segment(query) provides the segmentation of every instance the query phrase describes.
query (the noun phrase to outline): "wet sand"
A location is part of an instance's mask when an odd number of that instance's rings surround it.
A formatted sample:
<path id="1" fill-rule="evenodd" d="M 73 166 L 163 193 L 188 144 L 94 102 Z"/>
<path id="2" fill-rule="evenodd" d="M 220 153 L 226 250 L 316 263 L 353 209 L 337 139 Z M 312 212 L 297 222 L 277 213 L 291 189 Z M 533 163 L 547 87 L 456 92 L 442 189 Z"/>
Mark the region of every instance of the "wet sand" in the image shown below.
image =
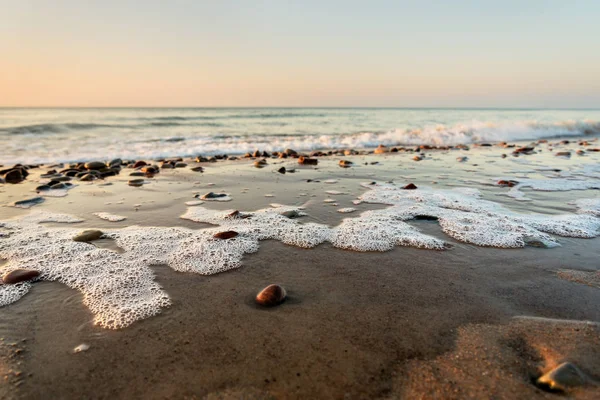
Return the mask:
<path id="1" fill-rule="evenodd" d="M 488 249 L 458 242 L 445 235 L 435 221 L 415 221 L 410 224 L 455 246 L 448 252 L 401 247 L 383 253 L 343 251 L 325 243 L 311 250 L 263 240 L 257 253 L 245 255 L 242 268 L 211 276 L 176 272 L 166 266 L 153 267 L 157 279 L 174 303 L 157 315 L 115 332 L 92 325 L 92 314 L 81 304 L 82 294 L 56 282 L 38 282 L 23 299 L 0 309 L 0 371 L 6 377 L 0 388 L 1 398 L 278 398 L 365 398 L 556 398 L 533 384 L 536 378 L 561 361 L 572 361 L 590 377 L 590 384 L 568 391 L 569 397 L 597 399 L 600 392 L 592 380 L 600 380 L 600 327 L 579 321 L 600 322 L 600 289 L 558 277 L 559 270 L 599 271 L 600 239 L 560 238 L 561 248 Z M 500 158 L 503 149 L 485 148 L 462 152 L 430 152 L 431 158 L 415 163 L 409 154 L 396 154 L 322 158 L 316 168 L 298 167 L 294 161 L 269 160 L 269 166 L 257 170 L 248 159 L 207 165 L 203 174 L 182 170 L 164 171 L 142 188 L 126 187 L 127 171 L 106 180 L 113 185 L 81 184 L 63 198 L 50 198 L 34 208 L 70 213 L 85 219 L 77 228 L 112 229 L 131 225 L 205 227 L 210 225 L 179 219 L 195 192 L 222 191 L 232 194 L 233 201 L 204 203 L 209 208 L 255 210 L 274 202 L 289 205 L 305 205 L 308 216 L 302 220 L 334 225 L 363 211 L 385 207 L 372 204 L 352 205 L 352 200 L 365 191 L 358 183 L 371 180 L 403 182 L 440 187 L 471 186 L 484 190 L 484 197 L 519 212 L 574 213 L 567 200 L 597 197 L 598 191 L 541 192 L 527 191 L 530 203 L 496 195 L 507 190 L 466 181 L 521 174 L 524 169 L 532 170 L 527 176 L 537 176 L 531 166 Z M 289 298 L 279 307 L 264 310 L 253 303 L 255 293 L 272 282 L 286 287 Z M 566 169 L 586 163 L 597 163 L 600 155 L 592 154 L 583 159 L 559 160 L 544 154 L 519 158 Z M 0 187 L 2 199 L 8 202 L 34 195 L 35 176 L 22 184 Z M 99 210 L 128 217 L 125 221 L 112 223 L 91 215 Z M 10 206 L 0 208 L 0 220 L 27 212 Z M 353 160 L 356 165 L 343 170 L 336 165 L 340 158 Z M 298 172 L 282 175 L 274 172 L 282 165 L 295 167 Z M 91 348 L 75 355 L 73 349 L 84 342 Z M 339 214 L 337 208 L 356 207 L 354 214 Z M 328 196 L 324 190 L 338 190 L 349 194 Z M 338 207 L 322 202 L 328 197 L 337 199 Z M 470 162 L 458 163 L 455 158 L 467 154 Z M 338 179 L 336 184 L 323 183 L 327 179 Z M 100 246 L 114 246 L 107 240 Z"/>

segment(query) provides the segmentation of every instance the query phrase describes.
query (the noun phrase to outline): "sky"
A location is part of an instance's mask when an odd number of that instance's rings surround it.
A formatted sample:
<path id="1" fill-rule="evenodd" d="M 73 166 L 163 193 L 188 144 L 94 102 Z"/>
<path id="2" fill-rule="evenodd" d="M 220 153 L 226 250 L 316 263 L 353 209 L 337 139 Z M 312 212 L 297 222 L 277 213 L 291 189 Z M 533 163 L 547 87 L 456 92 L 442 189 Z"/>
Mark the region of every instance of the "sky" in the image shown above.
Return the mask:
<path id="1" fill-rule="evenodd" d="M 89 0 L 0 0 L 0 106 L 153 107 L 247 106 L 410 107 L 509 107 L 600 108 L 600 0 L 409 1 L 356 0 L 219 0 L 171 1 Z"/>

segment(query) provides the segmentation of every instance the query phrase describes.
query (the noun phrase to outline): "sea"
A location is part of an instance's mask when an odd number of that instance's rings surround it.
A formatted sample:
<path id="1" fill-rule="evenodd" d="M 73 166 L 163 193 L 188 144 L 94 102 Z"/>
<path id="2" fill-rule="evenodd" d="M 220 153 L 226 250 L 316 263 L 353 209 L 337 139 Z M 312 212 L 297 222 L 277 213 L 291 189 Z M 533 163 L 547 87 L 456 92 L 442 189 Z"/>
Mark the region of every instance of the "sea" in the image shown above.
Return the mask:
<path id="1" fill-rule="evenodd" d="M 359 149 L 375 147 L 379 145 L 450 145 L 489 142 L 535 140 L 545 138 L 600 136 L 600 109 L 481 109 L 397 108 L 0 108 L 0 163 L 6 165 L 17 163 L 30 164 L 114 159 L 147 159 L 167 157 L 223 154 L 237 155 L 256 150 L 276 151 L 291 148 L 297 151 L 348 148 Z"/>

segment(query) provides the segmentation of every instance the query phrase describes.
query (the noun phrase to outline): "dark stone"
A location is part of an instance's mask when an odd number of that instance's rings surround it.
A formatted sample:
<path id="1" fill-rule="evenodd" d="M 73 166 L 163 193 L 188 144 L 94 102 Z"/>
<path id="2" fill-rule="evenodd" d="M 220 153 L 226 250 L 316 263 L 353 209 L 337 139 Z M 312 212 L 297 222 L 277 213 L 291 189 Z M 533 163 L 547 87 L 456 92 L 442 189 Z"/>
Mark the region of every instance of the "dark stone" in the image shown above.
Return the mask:
<path id="1" fill-rule="evenodd" d="M 24 180 L 24 177 L 21 169 L 14 169 L 10 170 L 4 174 L 4 178 L 5 182 L 13 184 L 16 184 Z"/>
<path id="2" fill-rule="evenodd" d="M 497 185 L 504 187 L 513 187 L 519 183 L 518 181 L 512 180 L 501 180 L 497 182 Z"/>
<path id="3" fill-rule="evenodd" d="M 87 242 L 96 240 L 100 239 L 103 235 L 103 232 L 102 232 L 98 230 L 85 230 L 73 238 L 74 241 L 79 242 Z"/>
<path id="4" fill-rule="evenodd" d="M 286 172 L 286 168 L 284 167 L 282 167 L 278 169 L 277 172 L 282 173 L 280 174 L 285 174 Z"/>
<path id="5" fill-rule="evenodd" d="M 350 167 L 353 163 L 351 161 L 345 160 L 340 160 L 339 162 L 339 166 L 345 168 L 346 168 Z"/>
<path id="6" fill-rule="evenodd" d="M 2 280 L 4 284 L 14 284 L 30 280 L 39 276 L 40 272 L 36 270 L 26 269 L 17 269 L 7 273 L 3 276 Z"/>
<path id="7" fill-rule="evenodd" d="M 84 165 L 86 169 L 91 170 L 99 170 L 106 167 L 106 164 L 98 161 L 91 161 L 93 162 L 88 162 Z"/>
<path id="8" fill-rule="evenodd" d="M 145 176 L 145 174 L 143 172 L 139 171 L 135 171 L 131 173 L 130 172 L 129 176 Z"/>
<path id="9" fill-rule="evenodd" d="M 225 197 L 228 195 L 223 193 L 218 193 L 210 192 L 202 196 L 202 198 L 208 199 Z"/>
<path id="10" fill-rule="evenodd" d="M 196 166 L 198 167 L 193 167 L 192 166 L 191 171 L 196 172 L 204 172 L 204 168 L 200 166 Z"/>
<path id="11" fill-rule="evenodd" d="M 410 190 L 418 189 L 417 188 L 417 186 L 412 183 L 409 183 L 409 184 L 403 187 L 403 189 Z"/>
<path id="12" fill-rule="evenodd" d="M 144 184 L 145 180 L 143 179 L 134 179 L 128 181 L 128 185 L 134 187 L 140 187 Z"/>
<path id="13" fill-rule="evenodd" d="M 140 168 L 148 164 L 144 161 L 142 160 L 138 160 L 140 161 L 135 162 L 133 166 L 134 169 Z"/>
<path id="14" fill-rule="evenodd" d="M 45 201 L 43 197 L 35 197 L 33 198 L 13 202 L 13 206 L 28 206 L 28 207 L 39 204 Z"/>
<path id="15" fill-rule="evenodd" d="M 217 233 L 213 236 L 214 238 L 224 240 L 236 237 L 237 235 L 238 237 L 238 233 L 234 231 L 223 231 L 225 232 L 221 232 Z"/>
<path id="16" fill-rule="evenodd" d="M 318 160 L 316 159 L 312 159 L 304 156 L 300 156 L 298 159 L 298 163 L 304 165 L 316 165 L 318 164 Z"/>

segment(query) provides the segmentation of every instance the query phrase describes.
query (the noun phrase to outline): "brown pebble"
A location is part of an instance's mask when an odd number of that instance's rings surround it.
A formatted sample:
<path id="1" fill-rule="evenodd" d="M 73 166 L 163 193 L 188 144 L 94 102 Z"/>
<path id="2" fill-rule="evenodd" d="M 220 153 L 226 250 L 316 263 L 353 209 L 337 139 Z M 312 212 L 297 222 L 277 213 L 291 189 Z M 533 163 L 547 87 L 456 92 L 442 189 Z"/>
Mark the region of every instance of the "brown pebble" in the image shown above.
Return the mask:
<path id="1" fill-rule="evenodd" d="M 286 291 L 281 285 L 271 284 L 262 290 L 258 293 L 255 300 L 257 304 L 266 307 L 270 307 L 275 306 L 281 304 L 285 300 L 287 295 Z"/>
<path id="2" fill-rule="evenodd" d="M 350 167 L 353 163 L 351 161 L 345 160 L 340 160 L 339 162 L 339 166 L 345 168 L 346 168 Z"/>
<path id="3" fill-rule="evenodd" d="M 277 172 L 282 173 L 280 174 L 285 174 L 286 172 L 286 168 L 284 167 L 282 167 L 278 169 Z"/>
<path id="4" fill-rule="evenodd" d="M 308 157 L 302 156 L 301 155 L 298 159 L 298 163 L 304 165 L 316 165 L 318 164 L 318 160 L 316 159 L 312 159 Z"/>
<path id="5" fill-rule="evenodd" d="M 233 231 L 223 231 L 225 232 L 221 232 L 214 234 L 213 238 L 225 240 L 228 239 L 233 238 L 239 235 L 237 232 Z"/>
<path id="6" fill-rule="evenodd" d="M 519 183 L 518 181 L 510 180 L 501 180 L 497 182 L 497 185 L 505 187 L 513 187 Z"/>
<path id="7" fill-rule="evenodd" d="M 573 364 L 569 362 L 564 362 L 540 377 L 537 381 L 538 386 L 546 387 L 552 390 L 561 391 L 565 391 L 569 388 L 584 385 L 586 381 L 585 375 Z"/>
<path id="8" fill-rule="evenodd" d="M 133 168 L 139 168 L 144 166 L 148 164 L 144 161 L 141 160 L 134 163 Z"/>
<path id="9" fill-rule="evenodd" d="M 412 183 L 410 183 L 405 186 L 402 188 L 408 190 L 412 190 L 417 189 L 417 186 Z"/>
<path id="10" fill-rule="evenodd" d="M 73 238 L 74 241 L 79 242 L 87 242 L 96 240 L 101 238 L 103 234 L 104 233 L 98 230 L 85 230 Z"/>
<path id="11" fill-rule="evenodd" d="M 3 284 L 13 284 L 30 280 L 40 275 L 40 272 L 36 270 L 24 269 L 17 269 L 12 271 L 5 274 L 2 278 Z"/>

